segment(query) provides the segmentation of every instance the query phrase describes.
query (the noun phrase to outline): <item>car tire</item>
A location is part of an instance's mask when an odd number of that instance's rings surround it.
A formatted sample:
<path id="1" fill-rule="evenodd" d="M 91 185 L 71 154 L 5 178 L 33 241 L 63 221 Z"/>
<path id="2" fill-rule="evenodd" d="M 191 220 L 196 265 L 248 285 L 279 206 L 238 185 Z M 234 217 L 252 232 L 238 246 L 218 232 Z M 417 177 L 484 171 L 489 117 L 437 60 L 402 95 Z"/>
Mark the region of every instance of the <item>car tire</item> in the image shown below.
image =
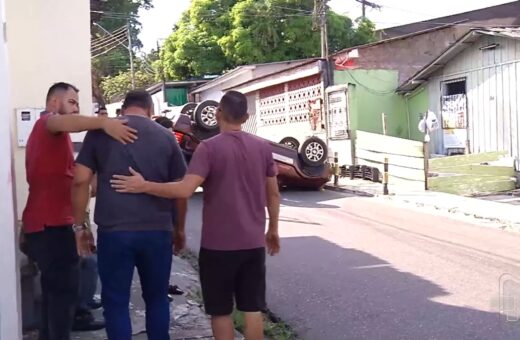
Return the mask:
<path id="1" fill-rule="evenodd" d="M 189 102 L 191 103 L 186 103 L 182 108 L 180 112 L 181 114 L 185 114 L 189 116 L 192 120 L 193 118 L 193 113 L 196 107 L 197 107 L 197 103 L 195 103 Z"/>
<path id="2" fill-rule="evenodd" d="M 327 146 L 325 142 L 321 139 L 317 137 L 312 137 L 304 141 L 300 148 L 299 154 L 303 163 L 309 166 L 319 166 L 325 163 L 328 155 Z"/>
<path id="3" fill-rule="evenodd" d="M 291 137 L 285 137 L 278 143 L 297 151 L 299 149 L 300 145 L 299 141 L 295 138 Z"/>
<path id="4" fill-rule="evenodd" d="M 195 109 L 193 114 L 193 118 L 197 125 L 201 128 L 207 131 L 214 131 L 219 129 L 219 127 L 216 118 L 216 110 L 218 106 L 218 102 L 211 100 L 206 100 L 197 105 Z"/>

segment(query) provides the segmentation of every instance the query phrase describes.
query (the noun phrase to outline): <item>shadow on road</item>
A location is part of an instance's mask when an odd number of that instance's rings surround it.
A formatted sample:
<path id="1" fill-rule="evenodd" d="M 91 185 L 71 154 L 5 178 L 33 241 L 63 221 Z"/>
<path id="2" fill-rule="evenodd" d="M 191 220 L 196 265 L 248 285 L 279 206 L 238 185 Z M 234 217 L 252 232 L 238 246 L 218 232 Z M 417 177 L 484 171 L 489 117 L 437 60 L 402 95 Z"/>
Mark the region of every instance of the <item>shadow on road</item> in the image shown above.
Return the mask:
<path id="1" fill-rule="evenodd" d="M 283 320 L 287 322 L 305 339 L 447 339 L 520 339 L 520 322 L 507 322 L 499 313 L 485 312 L 466 307 L 447 305 L 432 300 L 451 294 L 436 284 L 413 274 L 396 270 L 391 264 L 364 252 L 353 249 L 346 249 L 320 238 L 313 237 L 282 238 L 282 252 L 276 257 L 268 258 L 268 298 L 269 308 Z M 498 281 L 496 289 L 498 295 Z"/>

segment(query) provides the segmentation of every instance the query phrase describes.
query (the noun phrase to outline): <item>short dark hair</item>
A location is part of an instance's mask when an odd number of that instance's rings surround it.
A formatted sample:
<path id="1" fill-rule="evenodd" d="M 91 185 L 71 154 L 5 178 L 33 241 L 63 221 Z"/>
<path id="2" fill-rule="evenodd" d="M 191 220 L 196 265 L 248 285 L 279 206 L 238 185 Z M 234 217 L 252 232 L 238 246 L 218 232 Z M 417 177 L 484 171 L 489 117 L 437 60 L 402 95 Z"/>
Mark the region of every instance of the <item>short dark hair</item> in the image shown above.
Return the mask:
<path id="1" fill-rule="evenodd" d="M 123 110 L 129 107 L 138 107 L 144 109 L 150 109 L 153 105 L 153 101 L 151 95 L 147 91 L 141 90 L 135 90 L 127 93 L 124 101 L 122 107 Z"/>
<path id="2" fill-rule="evenodd" d="M 173 122 L 169 119 L 166 117 L 162 116 L 155 119 L 155 122 L 168 129 L 171 129 L 173 126 Z"/>
<path id="3" fill-rule="evenodd" d="M 53 84 L 49 89 L 47 93 L 46 99 L 47 103 L 51 98 L 53 96 L 57 93 L 61 91 L 65 92 L 69 90 L 69 89 L 73 89 L 77 94 L 79 91 L 79 89 L 73 85 L 68 83 L 63 82 L 60 82 Z"/>
<path id="4" fill-rule="evenodd" d="M 220 101 L 219 107 L 230 122 L 234 123 L 243 122 L 248 115 L 247 110 L 247 99 L 244 94 L 237 91 L 227 91 Z"/>

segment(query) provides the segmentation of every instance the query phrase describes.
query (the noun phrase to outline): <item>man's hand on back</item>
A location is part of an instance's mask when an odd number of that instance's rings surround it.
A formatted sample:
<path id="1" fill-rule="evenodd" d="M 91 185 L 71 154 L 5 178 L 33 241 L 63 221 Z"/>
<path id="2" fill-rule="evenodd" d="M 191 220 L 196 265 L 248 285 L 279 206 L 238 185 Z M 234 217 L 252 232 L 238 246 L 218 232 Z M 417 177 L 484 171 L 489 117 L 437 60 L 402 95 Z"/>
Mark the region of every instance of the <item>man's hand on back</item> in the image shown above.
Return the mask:
<path id="1" fill-rule="evenodd" d="M 113 175 L 113 177 L 110 181 L 111 187 L 120 193 L 143 193 L 146 188 L 146 182 L 142 175 L 131 167 L 129 167 L 129 171 L 131 174 L 131 176 L 119 175 Z"/>
<path id="2" fill-rule="evenodd" d="M 133 143 L 137 138 L 137 130 L 127 126 L 127 120 L 104 118 L 103 125 L 103 130 L 110 136 L 114 139 L 124 144 Z"/>

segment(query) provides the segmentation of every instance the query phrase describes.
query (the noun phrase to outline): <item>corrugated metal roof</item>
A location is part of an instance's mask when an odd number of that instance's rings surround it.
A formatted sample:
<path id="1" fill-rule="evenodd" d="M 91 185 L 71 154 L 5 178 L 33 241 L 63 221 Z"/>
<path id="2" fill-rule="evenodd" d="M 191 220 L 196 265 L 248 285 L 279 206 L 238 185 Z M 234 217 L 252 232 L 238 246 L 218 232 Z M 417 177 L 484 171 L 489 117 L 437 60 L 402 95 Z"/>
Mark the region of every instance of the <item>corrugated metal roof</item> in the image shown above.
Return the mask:
<path id="1" fill-rule="evenodd" d="M 492 28 L 483 30 L 481 29 L 477 30 L 479 33 L 488 35 L 501 36 L 509 38 L 518 39 L 520 39 L 520 27 L 508 27 L 500 28 L 496 27 L 498 28 Z"/>
<path id="2" fill-rule="evenodd" d="M 261 68 L 284 64 L 288 67 L 296 66 L 302 64 L 306 63 L 309 59 L 297 59 L 299 60 L 278 61 L 274 62 L 253 64 L 239 66 L 229 71 L 205 84 L 196 88 L 189 93 L 196 94 L 205 91 L 225 82 L 235 76 L 240 74 L 245 71 L 250 70 L 254 70 L 257 68 Z"/>
<path id="3" fill-rule="evenodd" d="M 516 27 L 514 28 L 496 27 L 498 28 L 480 29 L 474 29 L 453 44 L 439 56 L 409 79 L 398 88 L 398 92 L 408 92 L 412 91 L 427 80 L 434 73 L 445 66 L 450 60 L 476 41 L 483 35 L 499 36 L 514 39 L 520 39 L 520 28 Z"/>

